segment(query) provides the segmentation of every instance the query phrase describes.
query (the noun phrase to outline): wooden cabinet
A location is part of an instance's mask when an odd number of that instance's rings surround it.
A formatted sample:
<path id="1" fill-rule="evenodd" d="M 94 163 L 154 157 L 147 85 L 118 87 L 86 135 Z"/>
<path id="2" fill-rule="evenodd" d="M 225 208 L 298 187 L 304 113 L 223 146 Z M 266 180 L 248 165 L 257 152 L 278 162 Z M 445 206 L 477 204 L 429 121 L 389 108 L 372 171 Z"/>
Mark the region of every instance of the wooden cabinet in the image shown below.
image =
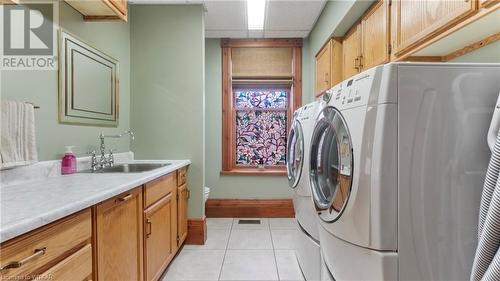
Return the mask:
<path id="1" fill-rule="evenodd" d="M 169 193 L 144 211 L 145 217 L 145 232 L 144 236 L 145 278 L 146 281 L 158 280 L 167 266 L 174 256 L 177 249 L 177 226 L 176 193 L 175 189 Z"/>
<path id="2" fill-rule="evenodd" d="M 477 8 L 477 1 L 473 0 L 465 0 L 461 1 L 451 0 L 441 0 L 427 1 L 421 0 L 415 1 L 393 0 L 394 10 L 396 14 L 395 20 L 391 24 L 395 30 L 394 33 L 396 37 L 393 44 L 395 55 L 399 56 L 415 47 L 417 45 L 421 44 L 430 39 L 438 33 L 456 23 L 460 20 L 474 12 Z"/>
<path id="3" fill-rule="evenodd" d="M 49 280 L 73 280 L 77 281 L 90 280 L 92 277 L 92 253 L 91 238 L 92 232 L 91 213 L 90 209 L 88 209 L 63 219 L 1 244 L 1 252 L 0 259 L 1 267 L 8 267 L 1 271 L 2 277 L 11 280 L 23 280 L 28 276 L 35 274 L 45 274 L 40 277 L 45 278 L 52 276 Z M 9 268 L 12 265 L 19 261 L 23 261 L 22 266 Z M 72 271 L 71 279 L 67 278 Z"/>
<path id="4" fill-rule="evenodd" d="M 5 242 L 1 244 L 0 266 L 2 267 L 0 279 L 22 279 L 26 276 L 42 274 L 41 279 L 86 281 L 90 280 L 113 281 L 131 280 L 138 281 L 157 281 L 173 258 L 187 237 L 187 208 L 189 193 L 187 186 L 187 166 L 160 177 L 132 190 L 111 198 L 92 207 Z M 19 261 L 23 261 L 21 266 L 15 266 Z"/>
<path id="5" fill-rule="evenodd" d="M 316 73 L 315 71 L 316 79 L 315 88 L 316 95 L 318 95 L 330 88 L 331 83 L 330 76 L 330 66 L 331 48 L 331 44 L 329 41 L 320 51 L 316 56 Z"/>
<path id="6" fill-rule="evenodd" d="M 346 79 L 360 72 L 362 68 L 361 59 L 361 25 L 357 24 L 352 28 L 344 38 L 342 43 L 343 47 L 343 78 Z"/>
<path id="7" fill-rule="evenodd" d="M 336 38 L 332 38 L 323 47 L 316 56 L 316 71 L 315 94 L 316 96 L 320 95 L 325 91 L 329 89 L 336 84 L 342 81 L 342 45 L 341 41 Z"/>
<path id="8" fill-rule="evenodd" d="M 128 10 L 127 7 L 127 0 L 96 0 L 92 1 L 84 0 L 65 0 L 67 3 L 82 14 L 85 20 L 118 20 L 116 19 L 127 21 Z"/>
<path id="9" fill-rule="evenodd" d="M 136 188 L 136 189 L 112 198 L 96 206 L 95 235 L 97 266 L 97 279 L 109 281 L 136 280 L 143 281 L 143 211 L 142 188 Z"/>
<path id="10" fill-rule="evenodd" d="M 362 49 L 361 54 L 361 63 L 362 70 L 371 68 L 371 67 L 388 62 L 390 57 L 389 54 L 389 38 L 390 33 L 389 8 L 388 1 L 378 1 L 368 12 L 363 18 L 361 22 L 362 31 L 361 34 Z"/>
<path id="11" fill-rule="evenodd" d="M 179 186 L 177 190 L 177 243 L 179 248 L 187 237 L 188 228 L 187 223 L 187 210 L 189 195 L 189 191 L 186 184 L 182 184 L 184 185 Z"/>

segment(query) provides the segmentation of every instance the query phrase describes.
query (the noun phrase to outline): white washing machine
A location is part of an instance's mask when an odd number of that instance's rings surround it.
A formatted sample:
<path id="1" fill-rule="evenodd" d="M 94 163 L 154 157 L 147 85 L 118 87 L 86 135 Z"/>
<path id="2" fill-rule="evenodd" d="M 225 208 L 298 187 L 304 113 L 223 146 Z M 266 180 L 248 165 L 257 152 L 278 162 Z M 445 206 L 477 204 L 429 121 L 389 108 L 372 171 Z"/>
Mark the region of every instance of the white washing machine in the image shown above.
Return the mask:
<path id="1" fill-rule="evenodd" d="M 370 69 L 351 78 L 331 89 L 333 96 L 318 117 L 311 141 L 310 159 L 311 183 L 314 202 L 317 209 L 322 254 L 327 267 L 335 280 L 468 280 L 476 247 L 478 213 L 482 187 L 490 153 L 486 141 L 486 135 L 500 87 L 500 64 L 391 63 Z"/>
<path id="2" fill-rule="evenodd" d="M 296 110 L 291 128 L 289 134 L 287 147 L 288 151 L 287 156 L 287 173 L 289 185 L 292 189 L 293 195 L 293 200 L 297 224 L 296 247 L 296 253 L 299 264 L 306 279 L 312 281 L 320 280 L 320 251 L 318 227 L 316 218 L 317 216 L 311 197 L 311 192 L 309 176 L 309 154 L 310 140 L 316 118 L 321 110 L 326 104 L 324 101 L 317 101 L 308 104 Z"/>

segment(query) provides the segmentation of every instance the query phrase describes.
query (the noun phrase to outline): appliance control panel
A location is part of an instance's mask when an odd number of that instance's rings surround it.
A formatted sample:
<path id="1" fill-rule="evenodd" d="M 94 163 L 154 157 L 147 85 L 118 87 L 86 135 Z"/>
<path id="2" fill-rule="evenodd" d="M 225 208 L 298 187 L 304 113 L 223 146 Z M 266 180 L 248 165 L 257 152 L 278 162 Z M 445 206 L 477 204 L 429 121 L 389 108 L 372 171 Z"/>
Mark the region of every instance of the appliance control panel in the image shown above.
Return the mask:
<path id="1" fill-rule="evenodd" d="M 316 101 L 311 103 L 310 103 L 302 107 L 297 117 L 298 120 L 303 121 L 315 119 L 318 112 L 324 103 L 320 101 Z"/>
<path id="2" fill-rule="evenodd" d="M 372 89 L 373 79 L 375 72 L 373 68 L 352 77 L 338 84 L 329 90 L 328 91 L 331 96 L 328 104 L 335 107 L 340 110 L 355 107 L 367 105 L 370 93 Z"/>

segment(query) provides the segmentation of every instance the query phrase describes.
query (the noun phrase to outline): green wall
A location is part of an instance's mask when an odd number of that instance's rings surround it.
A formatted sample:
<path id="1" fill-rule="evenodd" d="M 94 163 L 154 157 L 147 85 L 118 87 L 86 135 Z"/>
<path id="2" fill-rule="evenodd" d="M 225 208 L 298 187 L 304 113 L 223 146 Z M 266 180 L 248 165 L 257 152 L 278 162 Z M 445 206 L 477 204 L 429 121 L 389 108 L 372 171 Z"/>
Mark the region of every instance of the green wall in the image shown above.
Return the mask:
<path id="1" fill-rule="evenodd" d="M 206 116 L 205 120 L 206 132 L 206 185 L 211 188 L 210 194 L 210 198 L 234 198 L 241 199 L 286 198 L 290 198 L 291 194 L 288 187 L 286 176 L 253 176 L 231 175 L 221 175 L 222 135 L 222 83 L 221 64 L 222 60 L 221 56 L 220 39 L 206 39 L 205 57 L 206 89 Z"/>
<path id="2" fill-rule="evenodd" d="M 58 71 L 1 71 L 1 98 L 7 100 L 29 101 L 41 107 L 35 111 L 36 132 L 39 160 L 47 160 L 60 159 L 64 150 L 64 145 L 75 145 L 75 152 L 79 155 L 83 155 L 87 152 L 98 147 L 98 135 L 102 132 L 110 134 L 126 130 L 130 127 L 130 89 L 129 85 L 130 75 L 130 33 L 129 24 L 122 22 L 84 22 L 81 15 L 68 5 L 61 1 L 59 7 L 59 14 L 60 27 L 100 50 L 119 60 L 119 75 L 120 83 L 119 91 L 120 111 L 118 128 L 110 128 L 87 126 L 64 125 L 58 123 Z M 129 139 L 115 140 L 110 139 L 106 141 L 109 148 L 115 148 L 119 152 L 130 151 Z"/>
<path id="3" fill-rule="evenodd" d="M 192 163 L 189 169 L 188 181 L 191 194 L 189 205 L 189 217 L 194 218 L 202 217 L 204 213 L 203 195 L 204 177 L 204 43 L 204 14 L 202 5 L 131 5 L 130 9 L 131 49 L 131 63 L 132 67 L 131 78 L 131 126 L 136 135 L 135 141 L 131 145 L 137 159 L 190 159 Z"/>

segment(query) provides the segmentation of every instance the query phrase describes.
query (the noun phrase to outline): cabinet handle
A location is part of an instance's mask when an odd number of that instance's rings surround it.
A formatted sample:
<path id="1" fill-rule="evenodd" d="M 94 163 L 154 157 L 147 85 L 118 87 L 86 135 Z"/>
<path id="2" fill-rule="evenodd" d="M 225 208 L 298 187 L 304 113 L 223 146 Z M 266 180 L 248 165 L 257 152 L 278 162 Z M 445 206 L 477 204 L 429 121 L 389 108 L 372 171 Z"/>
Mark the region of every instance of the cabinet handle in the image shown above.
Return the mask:
<path id="1" fill-rule="evenodd" d="M 359 57 L 356 57 L 355 60 L 354 64 L 354 68 L 359 71 Z"/>
<path id="2" fill-rule="evenodd" d="M 361 54 L 359 57 L 359 68 L 360 72 L 363 67 L 363 57 Z"/>
<path id="3" fill-rule="evenodd" d="M 152 232 L 152 223 L 150 219 L 147 219 L 146 222 L 146 238 L 149 238 Z"/>
<path id="4" fill-rule="evenodd" d="M 35 249 L 33 254 L 19 261 L 15 261 L 9 262 L 6 264 L 0 267 L 0 271 L 3 271 L 9 269 L 16 268 L 20 268 L 21 266 L 34 259 L 45 254 L 46 252 L 46 247 L 42 247 L 44 248 Z"/>
<path id="5" fill-rule="evenodd" d="M 127 194 L 126 196 L 117 198 L 116 201 L 121 202 L 127 201 L 128 200 L 132 198 L 132 194 Z"/>

